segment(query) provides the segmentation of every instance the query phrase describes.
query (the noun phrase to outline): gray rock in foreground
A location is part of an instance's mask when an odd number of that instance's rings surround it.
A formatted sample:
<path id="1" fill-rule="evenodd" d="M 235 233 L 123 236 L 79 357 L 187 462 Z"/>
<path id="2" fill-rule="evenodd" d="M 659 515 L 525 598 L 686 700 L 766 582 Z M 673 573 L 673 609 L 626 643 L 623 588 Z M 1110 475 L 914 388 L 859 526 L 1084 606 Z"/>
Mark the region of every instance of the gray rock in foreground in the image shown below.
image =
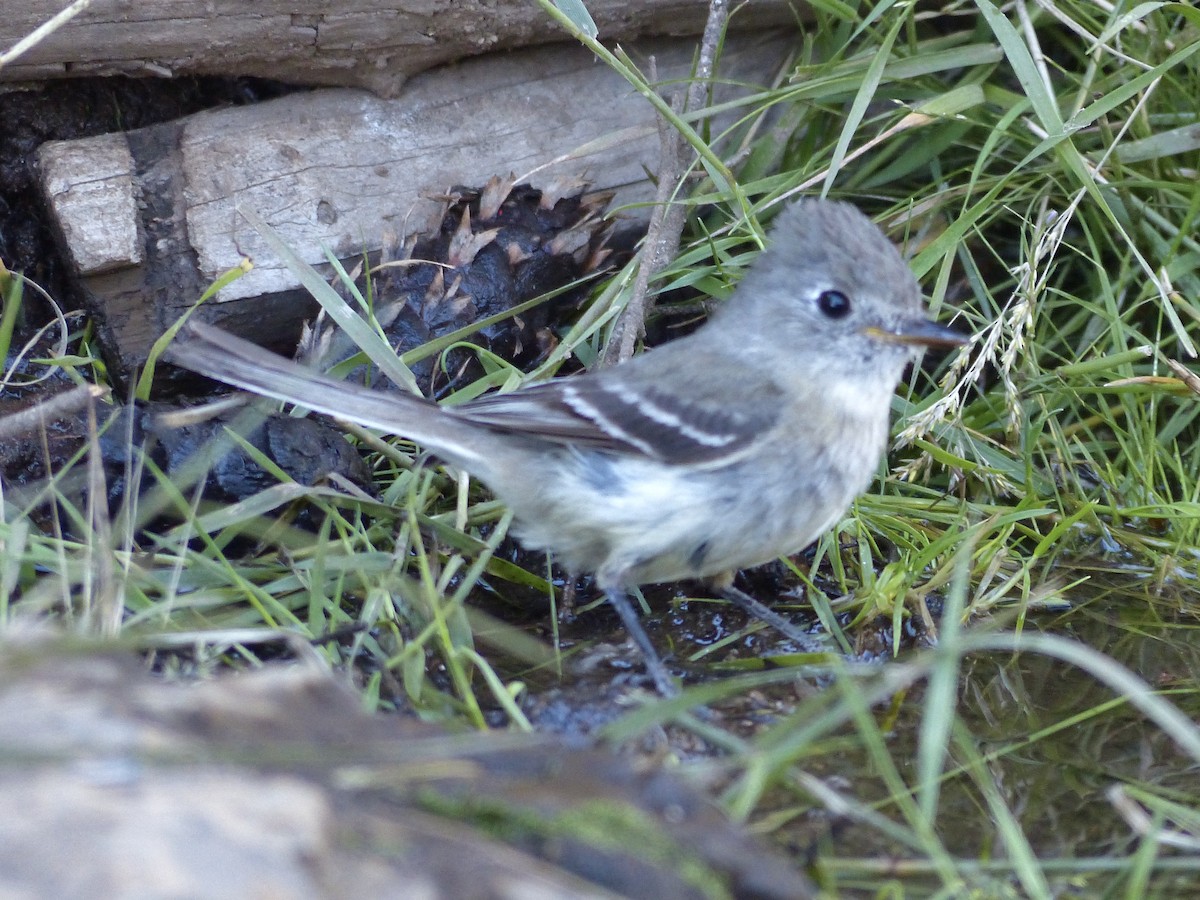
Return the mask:
<path id="1" fill-rule="evenodd" d="M 0 645 L 0 833 L 0 896 L 89 898 L 242 896 L 282 898 L 383 897 L 713 897 L 801 898 L 811 896 L 803 876 L 730 825 L 707 801 L 659 770 L 636 771 L 629 761 L 600 751 L 571 749 L 547 737 L 497 733 L 450 734 L 412 720 L 362 714 L 355 699 L 316 667 L 278 666 L 194 684 L 170 683 L 149 675 L 127 654 L 32 643 Z"/>

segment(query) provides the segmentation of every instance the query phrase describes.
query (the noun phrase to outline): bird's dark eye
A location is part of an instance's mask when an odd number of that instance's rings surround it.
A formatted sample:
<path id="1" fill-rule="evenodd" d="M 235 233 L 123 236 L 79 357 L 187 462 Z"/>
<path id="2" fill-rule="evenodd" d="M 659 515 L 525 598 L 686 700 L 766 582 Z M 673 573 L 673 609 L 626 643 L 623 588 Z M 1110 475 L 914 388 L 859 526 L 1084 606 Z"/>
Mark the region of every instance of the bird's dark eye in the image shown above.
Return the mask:
<path id="1" fill-rule="evenodd" d="M 844 293 L 834 290 L 825 290 L 817 298 L 817 306 L 823 314 L 832 319 L 842 319 L 851 312 L 851 303 L 849 299 Z"/>

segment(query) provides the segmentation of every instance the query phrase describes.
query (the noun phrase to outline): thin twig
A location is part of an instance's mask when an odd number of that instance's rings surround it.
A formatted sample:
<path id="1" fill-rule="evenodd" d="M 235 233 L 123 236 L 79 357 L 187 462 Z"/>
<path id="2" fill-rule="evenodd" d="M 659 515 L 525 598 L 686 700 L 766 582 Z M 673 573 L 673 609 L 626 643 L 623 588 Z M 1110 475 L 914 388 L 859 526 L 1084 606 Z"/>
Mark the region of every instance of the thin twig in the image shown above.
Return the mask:
<path id="1" fill-rule="evenodd" d="M 685 173 L 683 163 L 688 146 L 682 135 L 673 130 L 665 118 L 659 117 L 660 153 L 657 192 L 640 264 L 630 299 L 617 322 L 603 357 L 603 365 L 612 365 L 632 356 L 636 343 L 645 334 L 645 322 L 652 306 L 649 290 L 650 281 L 677 255 L 686 214 L 686 206 L 671 202 Z M 712 79 L 717 50 L 728 19 L 728 0 L 711 0 L 694 77 L 681 104 L 678 94 L 670 103 L 675 112 L 702 108 Z M 650 80 L 657 81 L 657 73 L 651 60 Z"/>
<path id="2" fill-rule="evenodd" d="M 15 44 L 8 50 L 0 54 L 0 68 L 13 61 L 44 40 L 77 15 L 91 5 L 92 0 L 76 0 L 74 2 L 38 27 Z"/>
<path id="3" fill-rule="evenodd" d="M 603 358 L 603 365 L 612 365 L 631 357 L 636 343 L 645 333 L 645 322 L 650 310 L 649 282 L 677 252 L 683 221 L 682 216 L 670 216 L 669 211 L 681 208 L 670 203 L 682 174 L 681 141 L 665 119 L 659 118 L 660 155 L 656 195 L 637 273 L 630 298 L 616 323 Z M 682 98 L 676 96 L 672 101 L 672 109 L 681 112 Z M 651 77 L 656 78 L 653 59 L 651 61 Z"/>
<path id="4" fill-rule="evenodd" d="M 4 416 L 0 421 L 0 439 L 10 440 L 32 431 L 45 423 L 84 407 L 91 401 L 106 396 L 109 391 L 105 388 L 89 384 L 75 387 L 27 409 Z"/>

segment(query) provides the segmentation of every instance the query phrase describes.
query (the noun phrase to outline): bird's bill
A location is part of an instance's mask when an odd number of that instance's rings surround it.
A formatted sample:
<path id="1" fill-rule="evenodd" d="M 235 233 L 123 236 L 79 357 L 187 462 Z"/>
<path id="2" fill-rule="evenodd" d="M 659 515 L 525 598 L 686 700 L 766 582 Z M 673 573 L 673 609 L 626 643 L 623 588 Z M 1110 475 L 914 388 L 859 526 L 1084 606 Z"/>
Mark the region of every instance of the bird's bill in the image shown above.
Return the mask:
<path id="1" fill-rule="evenodd" d="M 863 331 L 868 336 L 884 342 L 907 345 L 952 347 L 964 345 L 971 341 L 969 337 L 947 326 L 923 318 L 910 320 L 899 324 L 894 330 L 871 326 L 866 327 Z"/>

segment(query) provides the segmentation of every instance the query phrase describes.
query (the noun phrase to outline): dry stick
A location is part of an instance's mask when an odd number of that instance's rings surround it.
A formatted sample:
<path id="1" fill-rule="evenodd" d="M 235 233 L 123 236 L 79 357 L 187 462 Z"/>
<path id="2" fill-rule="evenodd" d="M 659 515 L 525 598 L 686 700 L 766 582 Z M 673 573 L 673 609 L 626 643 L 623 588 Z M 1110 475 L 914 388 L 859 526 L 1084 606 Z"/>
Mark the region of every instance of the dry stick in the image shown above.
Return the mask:
<path id="1" fill-rule="evenodd" d="M 677 250 L 683 223 L 682 207 L 670 202 L 682 173 L 680 145 L 681 139 L 664 119 L 659 119 L 660 159 L 655 201 L 643 246 L 642 256 L 630 298 L 618 320 L 604 354 L 602 364 L 608 367 L 631 357 L 636 343 L 645 333 L 645 322 L 650 309 L 649 282 L 674 256 Z M 682 105 L 677 95 L 672 101 L 672 109 L 678 114 Z M 651 78 L 656 77 L 654 62 L 650 60 Z"/>
<path id="2" fill-rule="evenodd" d="M 602 360 L 603 365 L 611 365 L 631 357 L 636 343 L 645 333 L 645 322 L 650 310 L 649 281 L 677 255 L 687 208 L 671 201 L 683 173 L 682 161 L 689 146 L 682 136 L 671 128 L 670 123 L 659 117 L 660 161 L 655 203 L 643 248 L 643 255 L 630 300 L 616 323 Z M 718 46 L 728 18 L 728 0 L 710 0 L 708 15 L 702 39 L 695 75 L 689 86 L 683 108 L 690 111 L 701 108 L 711 80 Z M 670 105 L 677 114 L 682 112 L 677 95 Z M 650 75 L 652 81 L 657 81 L 657 71 L 651 58 Z"/>
<path id="3" fill-rule="evenodd" d="M 89 6 L 93 0 L 76 0 L 74 2 L 31 32 L 7 50 L 0 53 L 0 68 L 20 57 L 52 34 Z"/>
<path id="4" fill-rule="evenodd" d="M 95 634 L 107 638 L 115 638 L 120 632 L 124 611 L 124 600 L 119 588 L 114 561 L 115 547 L 112 539 L 113 531 L 108 502 L 108 494 L 95 403 L 89 402 L 86 410 L 89 439 L 87 459 L 88 494 L 86 504 L 88 520 L 91 527 L 85 541 L 86 557 L 89 561 L 85 578 L 87 601 L 87 620 Z"/>
<path id="5" fill-rule="evenodd" d="M 0 440 L 12 440 L 45 425 L 45 423 L 84 407 L 93 400 L 106 396 L 108 389 L 94 385 L 80 385 L 22 411 L 7 415 L 0 419 Z"/>

